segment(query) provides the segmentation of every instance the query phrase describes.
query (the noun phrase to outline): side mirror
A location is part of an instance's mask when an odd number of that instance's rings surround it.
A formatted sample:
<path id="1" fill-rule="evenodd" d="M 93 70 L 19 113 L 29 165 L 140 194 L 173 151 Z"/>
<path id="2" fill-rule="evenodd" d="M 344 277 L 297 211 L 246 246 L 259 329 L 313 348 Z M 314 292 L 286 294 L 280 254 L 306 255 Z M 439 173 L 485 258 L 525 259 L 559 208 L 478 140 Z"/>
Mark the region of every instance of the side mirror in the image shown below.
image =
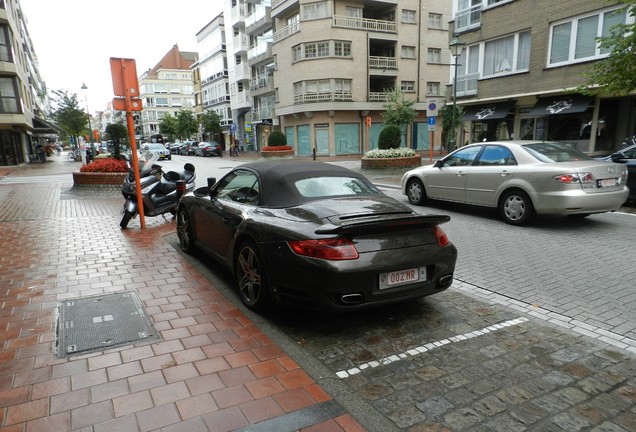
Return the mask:
<path id="1" fill-rule="evenodd" d="M 613 153 L 610 157 L 613 162 L 619 162 L 622 160 L 628 159 L 627 158 L 627 156 L 622 152 L 615 152 L 617 153 Z"/>
<path id="2" fill-rule="evenodd" d="M 439 168 L 442 166 L 443 161 L 441 160 L 437 160 L 433 165 L 434 167 Z"/>
<path id="3" fill-rule="evenodd" d="M 208 177 L 207 180 L 207 185 L 208 191 L 210 198 L 213 198 L 212 189 L 213 187 L 216 183 L 216 178 L 214 177 Z"/>

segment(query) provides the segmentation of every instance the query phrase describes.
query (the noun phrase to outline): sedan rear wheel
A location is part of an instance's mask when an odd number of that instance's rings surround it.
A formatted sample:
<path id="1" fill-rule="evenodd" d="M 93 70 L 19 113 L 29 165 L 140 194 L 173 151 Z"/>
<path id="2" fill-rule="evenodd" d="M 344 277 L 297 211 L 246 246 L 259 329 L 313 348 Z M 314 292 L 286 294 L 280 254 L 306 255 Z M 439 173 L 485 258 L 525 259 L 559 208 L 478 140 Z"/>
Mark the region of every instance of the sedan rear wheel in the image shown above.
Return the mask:
<path id="1" fill-rule="evenodd" d="M 234 269 L 234 275 L 241 299 L 245 306 L 254 311 L 262 312 L 270 305 L 268 287 L 263 261 L 254 243 L 247 241 L 240 244 L 238 251 L 235 258 Z"/>
<path id="2" fill-rule="evenodd" d="M 426 193 L 425 188 L 422 182 L 417 178 L 411 178 L 407 183 L 406 188 L 406 192 L 408 199 L 410 203 L 415 205 L 419 205 L 423 204 L 426 199 Z"/>
<path id="3" fill-rule="evenodd" d="M 533 218 L 535 213 L 531 199 L 526 193 L 520 190 L 512 190 L 505 193 L 500 200 L 499 209 L 501 215 L 506 223 L 519 226 L 528 223 Z"/>
<path id="4" fill-rule="evenodd" d="M 185 208 L 181 208 L 178 212 L 177 217 L 177 233 L 179 240 L 180 247 L 182 251 L 188 253 L 192 253 L 194 247 L 193 243 L 192 226 L 189 215 Z"/>

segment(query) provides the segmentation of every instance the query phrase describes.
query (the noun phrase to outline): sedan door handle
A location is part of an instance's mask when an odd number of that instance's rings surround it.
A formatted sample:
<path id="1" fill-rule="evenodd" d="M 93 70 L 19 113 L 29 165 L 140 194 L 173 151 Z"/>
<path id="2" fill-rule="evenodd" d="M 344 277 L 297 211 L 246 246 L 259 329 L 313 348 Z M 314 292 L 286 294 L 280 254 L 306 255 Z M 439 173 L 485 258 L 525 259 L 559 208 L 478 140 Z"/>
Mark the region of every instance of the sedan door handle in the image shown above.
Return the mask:
<path id="1" fill-rule="evenodd" d="M 507 171 L 503 171 L 500 173 L 500 177 L 501 176 L 503 177 L 512 175 L 513 174 Z"/>
<path id="2" fill-rule="evenodd" d="M 457 176 L 460 177 L 465 176 L 466 174 L 466 173 L 459 171 L 458 173 L 457 171 Z"/>

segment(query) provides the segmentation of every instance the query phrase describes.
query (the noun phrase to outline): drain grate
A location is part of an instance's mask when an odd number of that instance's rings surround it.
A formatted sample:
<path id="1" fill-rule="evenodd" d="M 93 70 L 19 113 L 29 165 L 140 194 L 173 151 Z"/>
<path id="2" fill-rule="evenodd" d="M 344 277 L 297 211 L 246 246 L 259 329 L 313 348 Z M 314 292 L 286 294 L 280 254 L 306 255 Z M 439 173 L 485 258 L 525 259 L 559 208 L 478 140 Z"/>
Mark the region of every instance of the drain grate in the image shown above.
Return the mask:
<path id="1" fill-rule="evenodd" d="M 145 313 L 141 301 L 135 292 L 120 292 L 106 295 L 66 300 L 58 306 L 58 313 L 56 337 L 56 357 L 61 358 L 71 355 L 83 354 L 135 343 L 158 340 L 158 335 Z"/>

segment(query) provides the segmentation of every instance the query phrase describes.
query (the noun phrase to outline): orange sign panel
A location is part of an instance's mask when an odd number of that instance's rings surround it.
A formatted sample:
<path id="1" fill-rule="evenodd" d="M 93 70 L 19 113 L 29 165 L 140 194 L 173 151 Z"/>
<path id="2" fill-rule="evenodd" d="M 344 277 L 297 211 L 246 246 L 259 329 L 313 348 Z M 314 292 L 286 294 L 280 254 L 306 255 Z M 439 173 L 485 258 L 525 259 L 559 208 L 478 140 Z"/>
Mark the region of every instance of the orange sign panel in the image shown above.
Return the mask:
<path id="1" fill-rule="evenodd" d="M 126 107 L 126 98 L 113 98 L 113 109 L 121 111 L 128 111 Z M 142 103 L 140 99 L 131 99 L 130 104 L 130 111 L 142 111 Z"/>
<path id="2" fill-rule="evenodd" d="M 114 58 L 110 58 L 111 72 L 114 92 L 115 96 L 123 97 L 138 98 L 139 96 L 139 87 L 136 69 L 136 64 L 134 59 Z"/>

